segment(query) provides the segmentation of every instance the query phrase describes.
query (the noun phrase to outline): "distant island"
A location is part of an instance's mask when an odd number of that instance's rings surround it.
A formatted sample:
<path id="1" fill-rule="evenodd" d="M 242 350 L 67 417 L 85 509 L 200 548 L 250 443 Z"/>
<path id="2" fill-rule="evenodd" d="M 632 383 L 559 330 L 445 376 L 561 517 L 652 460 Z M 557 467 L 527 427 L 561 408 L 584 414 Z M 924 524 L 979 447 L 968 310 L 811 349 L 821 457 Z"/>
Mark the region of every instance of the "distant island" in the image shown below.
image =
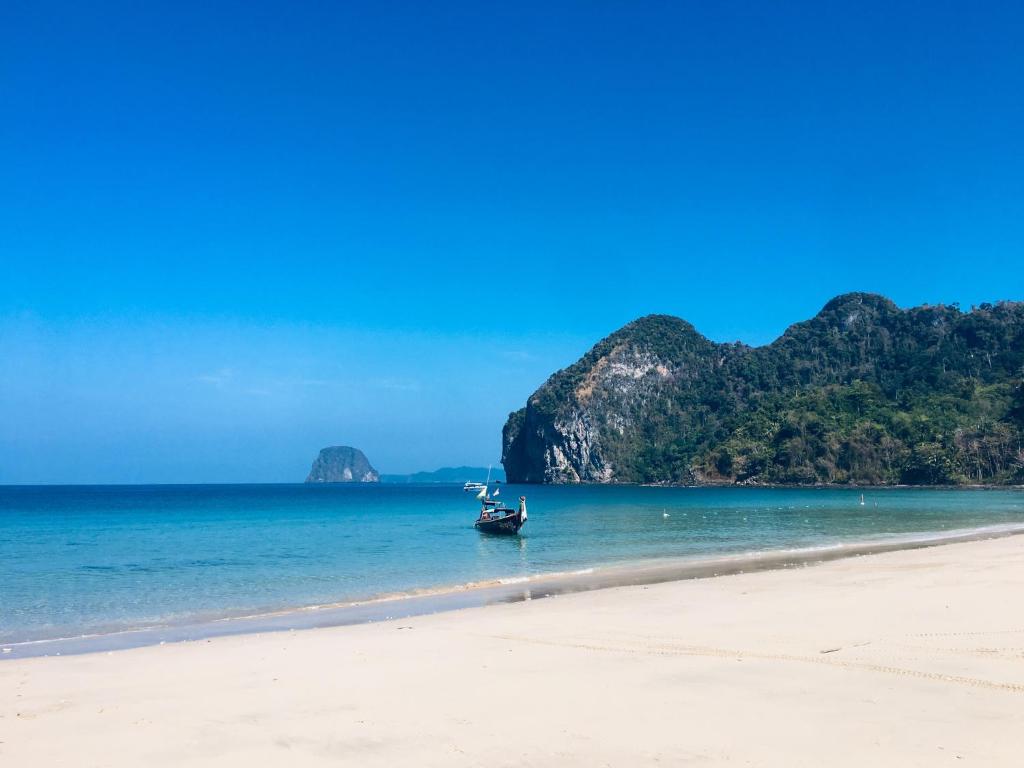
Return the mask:
<path id="1" fill-rule="evenodd" d="M 358 449 L 347 446 L 333 446 L 322 449 L 312 465 L 311 470 L 305 481 L 307 483 L 374 483 L 380 480 L 379 474 L 370 464 L 363 452 Z"/>
<path id="2" fill-rule="evenodd" d="M 763 347 L 711 342 L 682 319 L 661 314 L 639 318 L 597 344 L 575 364 L 552 375 L 507 422 L 503 431 L 503 463 L 510 482 L 549 483 L 784 484 L 943 485 L 1024 483 L 1024 302 L 987 303 L 965 312 L 954 306 L 923 306 L 902 310 L 884 296 L 853 292 L 831 300 L 814 318 L 791 326 L 779 339 Z"/>
<path id="3" fill-rule="evenodd" d="M 505 471 L 496 467 L 489 470 L 485 467 L 459 466 L 461 467 L 446 467 L 433 471 L 422 471 L 410 474 L 381 474 L 381 481 L 385 483 L 464 483 L 470 481 L 484 482 L 487 478 L 489 471 L 491 482 L 505 482 Z"/>

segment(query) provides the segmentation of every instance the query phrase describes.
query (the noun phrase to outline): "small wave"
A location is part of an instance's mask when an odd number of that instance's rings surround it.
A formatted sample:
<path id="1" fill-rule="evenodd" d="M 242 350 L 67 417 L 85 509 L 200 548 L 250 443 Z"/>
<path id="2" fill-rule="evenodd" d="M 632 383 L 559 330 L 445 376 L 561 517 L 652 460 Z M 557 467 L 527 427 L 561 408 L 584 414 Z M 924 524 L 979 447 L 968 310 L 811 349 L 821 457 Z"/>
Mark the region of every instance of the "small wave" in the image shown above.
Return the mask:
<path id="1" fill-rule="evenodd" d="M 768 549 L 707 556 L 637 561 L 632 563 L 530 574 L 510 575 L 452 585 L 445 585 L 394 592 L 360 599 L 252 612 L 211 618 L 197 616 L 77 635 L 3 642 L 3 648 L 26 649 L 29 655 L 58 652 L 67 644 L 75 646 L 71 653 L 160 643 L 163 635 L 189 640 L 218 635 L 358 623 L 513 600 L 566 592 L 745 573 L 749 571 L 807 565 L 827 560 L 1024 533 L 1024 522 L 994 525 L 938 531 L 922 531 L 878 536 L 792 548 Z"/>

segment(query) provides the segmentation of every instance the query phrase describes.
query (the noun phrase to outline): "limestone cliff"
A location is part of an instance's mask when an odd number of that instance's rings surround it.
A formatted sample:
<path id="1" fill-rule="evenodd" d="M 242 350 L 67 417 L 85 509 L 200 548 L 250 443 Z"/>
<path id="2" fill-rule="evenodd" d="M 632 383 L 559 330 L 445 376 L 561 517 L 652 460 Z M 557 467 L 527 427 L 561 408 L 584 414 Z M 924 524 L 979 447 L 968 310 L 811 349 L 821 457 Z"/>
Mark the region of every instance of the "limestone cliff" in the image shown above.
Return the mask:
<path id="1" fill-rule="evenodd" d="M 886 483 L 1024 482 L 1024 385 L 1024 304 L 1005 302 L 962 312 L 956 306 L 924 306 L 903 311 L 883 296 L 859 293 L 834 298 L 813 319 L 791 326 L 778 340 L 764 347 L 713 343 L 681 319 L 657 314 L 634 321 L 597 344 L 575 364 L 555 374 L 529 398 L 525 408 L 511 414 L 503 430 L 503 463 L 510 482 L 561 483 L 588 482 Z"/>
<path id="2" fill-rule="evenodd" d="M 322 449 L 314 461 L 310 472 L 305 481 L 307 483 L 326 483 L 379 482 L 379 474 L 370 464 L 361 450 L 346 446 L 335 446 Z"/>

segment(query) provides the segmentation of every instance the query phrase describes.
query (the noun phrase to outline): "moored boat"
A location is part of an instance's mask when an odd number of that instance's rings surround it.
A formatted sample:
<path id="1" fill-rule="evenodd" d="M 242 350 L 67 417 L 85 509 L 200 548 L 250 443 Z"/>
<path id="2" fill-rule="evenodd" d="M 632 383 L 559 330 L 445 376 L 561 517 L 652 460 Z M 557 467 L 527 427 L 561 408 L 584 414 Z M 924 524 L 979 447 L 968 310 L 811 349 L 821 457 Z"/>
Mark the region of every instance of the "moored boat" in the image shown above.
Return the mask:
<path id="1" fill-rule="evenodd" d="M 518 509 L 513 509 L 500 502 L 487 498 L 485 490 L 482 495 L 482 507 L 479 516 L 474 525 L 481 532 L 494 534 L 517 535 L 527 520 L 526 496 L 520 496 Z"/>

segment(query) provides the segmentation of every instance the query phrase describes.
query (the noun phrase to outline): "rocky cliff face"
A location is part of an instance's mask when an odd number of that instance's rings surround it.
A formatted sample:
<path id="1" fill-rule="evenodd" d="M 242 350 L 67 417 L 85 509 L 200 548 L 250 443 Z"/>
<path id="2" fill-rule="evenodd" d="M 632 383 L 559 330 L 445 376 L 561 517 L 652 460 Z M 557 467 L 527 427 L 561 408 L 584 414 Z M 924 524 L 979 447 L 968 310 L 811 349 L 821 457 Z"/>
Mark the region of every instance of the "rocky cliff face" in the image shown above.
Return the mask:
<path id="1" fill-rule="evenodd" d="M 649 316 L 636 321 L 599 343 L 575 365 L 554 375 L 528 402 L 527 407 L 511 415 L 504 429 L 503 462 L 510 482 L 545 482 L 550 483 L 611 482 L 622 478 L 621 464 L 642 437 L 647 410 L 657 407 L 667 393 L 677 389 L 687 391 L 712 377 L 719 362 L 713 354 L 714 345 L 682 320 L 665 316 Z M 672 349 L 663 348 L 660 342 L 671 339 Z M 637 343 L 641 339 L 650 339 L 652 343 Z"/>
<path id="2" fill-rule="evenodd" d="M 506 423 L 503 433 L 503 463 L 510 482 L 561 483 L 594 482 L 742 482 L 843 483 L 1010 481 L 1024 476 L 1024 455 L 1015 444 L 1024 429 L 1018 416 L 1024 349 L 1024 304 L 985 305 L 967 314 L 954 307 L 921 307 L 904 311 L 882 296 L 850 293 L 830 301 L 815 318 L 793 326 L 773 344 L 759 348 L 711 342 L 679 318 L 654 315 L 636 320 L 603 340 L 574 365 L 553 375 Z"/>
<path id="3" fill-rule="evenodd" d="M 379 474 L 370 464 L 365 456 L 360 450 L 346 446 L 335 446 L 322 449 L 314 461 L 310 472 L 305 481 L 307 483 L 339 483 L 362 482 L 379 482 Z"/>

